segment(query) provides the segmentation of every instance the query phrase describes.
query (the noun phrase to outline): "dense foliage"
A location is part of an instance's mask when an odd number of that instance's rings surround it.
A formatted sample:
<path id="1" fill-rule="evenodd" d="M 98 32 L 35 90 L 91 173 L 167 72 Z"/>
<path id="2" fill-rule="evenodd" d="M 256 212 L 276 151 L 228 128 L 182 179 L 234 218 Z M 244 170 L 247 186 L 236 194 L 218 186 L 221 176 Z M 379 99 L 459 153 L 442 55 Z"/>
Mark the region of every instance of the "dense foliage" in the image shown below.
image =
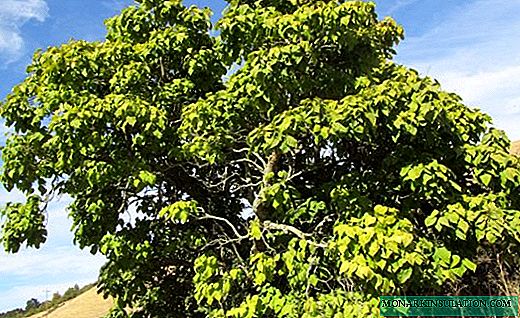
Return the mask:
<path id="1" fill-rule="evenodd" d="M 520 225 L 519 158 L 508 154 L 509 142 L 503 132 L 490 128 L 490 117 L 464 105 L 457 95 L 443 91 L 437 82 L 391 61 L 394 45 L 403 37 L 403 30 L 390 18 L 378 20 L 372 3 L 357 1 L 277 0 L 232 0 L 213 31 L 209 10 L 183 6 L 180 1 L 142 0 L 106 22 L 108 32 L 105 42 L 74 41 L 36 54 L 25 81 L 16 87 L 1 106 L 1 114 L 13 130 L 3 151 L 2 181 L 7 189 L 17 188 L 27 195 L 26 203 L 9 203 L 3 210 L 2 242 L 7 250 L 15 253 L 23 243 L 37 247 L 45 241 L 45 206 L 55 195 L 66 194 L 72 198 L 69 208 L 78 245 L 106 255 L 108 262 L 101 270 L 99 288 L 118 299 L 111 317 L 354 317 L 377 316 L 379 294 L 507 293 L 519 260 Z M 483 280 L 484 275 L 494 276 L 496 280 Z"/>

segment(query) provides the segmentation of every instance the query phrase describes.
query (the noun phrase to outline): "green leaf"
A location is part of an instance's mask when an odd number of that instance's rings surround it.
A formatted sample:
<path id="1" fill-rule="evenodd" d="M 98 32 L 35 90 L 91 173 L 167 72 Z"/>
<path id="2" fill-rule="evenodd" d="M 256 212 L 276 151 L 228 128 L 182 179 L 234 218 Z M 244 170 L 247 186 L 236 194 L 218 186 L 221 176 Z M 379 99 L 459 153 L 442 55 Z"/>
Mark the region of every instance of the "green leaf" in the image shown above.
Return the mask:
<path id="1" fill-rule="evenodd" d="M 454 267 L 458 265 L 460 261 L 460 257 L 457 255 L 453 255 L 452 258 L 452 263 L 451 261 L 450 267 L 454 268 Z"/>
<path id="2" fill-rule="evenodd" d="M 463 233 L 467 233 L 469 229 L 469 225 L 465 220 L 461 219 L 460 219 L 458 223 L 458 227 Z"/>
<path id="3" fill-rule="evenodd" d="M 397 276 L 399 283 L 403 284 L 404 283 L 410 278 L 413 272 L 413 269 L 411 268 L 406 268 L 408 269 L 401 270 L 398 274 Z"/>
<path id="4" fill-rule="evenodd" d="M 477 265 L 468 259 L 467 260 L 466 258 L 462 260 L 462 265 L 474 272 L 476 271 Z"/>
<path id="5" fill-rule="evenodd" d="M 355 272 L 357 276 L 361 278 L 365 278 L 369 279 L 373 274 L 370 268 L 370 267 L 362 265 L 361 265 L 357 267 Z"/>
<path id="6" fill-rule="evenodd" d="M 413 181 L 417 180 L 421 175 L 423 170 L 423 167 L 421 166 L 414 166 L 408 173 L 408 179 L 412 180 Z"/>
<path id="7" fill-rule="evenodd" d="M 437 217 L 439 213 L 438 210 L 434 210 L 425 220 L 425 225 L 428 227 L 430 227 L 434 225 L 437 221 Z"/>
<path id="8" fill-rule="evenodd" d="M 250 225 L 250 234 L 253 239 L 257 240 L 261 239 L 262 235 L 262 234 L 259 223 L 256 221 L 252 221 Z"/>
<path id="9" fill-rule="evenodd" d="M 130 116 L 126 118 L 126 122 L 128 125 L 133 127 L 135 124 L 137 120 L 136 117 Z"/>
<path id="10" fill-rule="evenodd" d="M 317 276 L 313 274 L 309 278 L 309 284 L 312 286 L 317 286 L 318 282 L 318 280 Z"/>
<path id="11" fill-rule="evenodd" d="M 156 181 L 156 176 L 152 173 L 148 171 L 140 171 L 139 173 L 139 177 L 142 182 L 148 185 L 154 185 Z"/>
<path id="12" fill-rule="evenodd" d="M 456 229 L 456 232 L 455 233 L 458 238 L 462 240 L 466 240 L 467 238 L 467 237 L 466 233 L 460 230 L 461 229 Z"/>
<path id="13" fill-rule="evenodd" d="M 479 178 L 485 186 L 488 186 L 489 185 L 492 178 L 493 177 L 489 174 L 481 174 Z"/>
<path id="14" fill-rule="evenodd" d="M 436 248 L 434 255 L 434 257 L 435 257 L 441 260 L 447 265 L 451 263 L 451 252 L 447 249 L 444 247 L 439 247 L 441 248 Z"/>
<path id="15" fill-rule="evenodd" d="M 351 267 L 351 266 L 350 262 L 345 261 L 343 262 L 342 263 L 340 267 L 339 272 L 340 273 L 342 273 L 340 274 L 347 272 Z"/>
<path id="16" fill-rule="evenodd" d="M 374 212 L 378 215 L 382 215 L 386 214 L 386 213 L 388 209 L 388 208 L 385 207 L 381 205 L 376 205 L 374 208 Z"/>
<path id="17" fill-rule="evenodd" d="M 461 267 L 458 267 L 451 269 L 452 272 L 459 277 L 462 277 L 466 271 L 466 268 L 463 266 L 459 266 Z"/>
<path id="18" fill-rule="evenodd" d="M 457 183 L 452 180 L 450 180 L 450 183 L 451 185 L 456 191 L 461 192 L 462 192 L 462 187 L 457 184 Z"/>
<path id="19" fill-rule="evenodd" d="M 286 142 L 288 146 L 292 148 L 296 148 L 298 145 L 298 141 L 292 136 L 288 135 L 287 137 L 286 135 Z"/>

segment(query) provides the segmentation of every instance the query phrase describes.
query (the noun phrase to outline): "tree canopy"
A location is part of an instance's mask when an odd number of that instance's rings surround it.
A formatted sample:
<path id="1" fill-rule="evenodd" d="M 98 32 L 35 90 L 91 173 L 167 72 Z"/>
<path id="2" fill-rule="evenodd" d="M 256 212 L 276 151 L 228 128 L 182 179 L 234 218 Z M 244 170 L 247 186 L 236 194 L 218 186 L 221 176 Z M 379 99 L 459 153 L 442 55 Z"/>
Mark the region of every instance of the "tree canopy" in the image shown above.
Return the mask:
<path id="1" fill-rule="evenodd" d="M 2 210 L 1 241 L 7 251 L 17 252 L 22 244 L 38 247 L 46 240 L 46 204 L 57 195 L 68 195 L 76 244 L 108 259 L 100 274 L 98 288 L 118 301 L 110 317 L 378 317 L 378 295 L 470 293 L 507 294 L 520 262 L 518 251 L 520 240 L 520 174 L 518 157 L 508 153 L 510 143 L 503 132 L 492 128 L 490 116 L 464 105 L 459 96 L 442 90 L 439 83 L 391 60 L 404 31 L 392 18 L 378 19 L 373 2 L 319 0 L 231 0 L 215 27 L 210 22 L 211 10 L 184 6 L 180 0 L 141 0 L 106 22 L 107 36 L 103 42 L 74 41 L 36 53 L 24 79 L 1 104 L 0 113 L 11 130 L 2 154 L 3 164 L 1 181 L 8 190 L 17 189 L 26 194 L 26 202 L 10 202 Z"/>

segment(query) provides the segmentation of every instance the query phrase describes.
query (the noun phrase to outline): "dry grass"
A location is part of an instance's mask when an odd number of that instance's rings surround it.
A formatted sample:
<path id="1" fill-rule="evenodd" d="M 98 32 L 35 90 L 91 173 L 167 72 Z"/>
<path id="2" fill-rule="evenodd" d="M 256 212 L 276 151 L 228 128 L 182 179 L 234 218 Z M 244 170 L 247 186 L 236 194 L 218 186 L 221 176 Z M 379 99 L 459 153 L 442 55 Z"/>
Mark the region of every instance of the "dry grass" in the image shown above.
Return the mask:
<path id="1" fill-rule="evenodd" d="M 96 288 L 94 287 L 73 299 L 66 302 L 52 312 L 44 312 L 28 317 L 31 318 L 100 318 L 107 314 L 113 303 L 113 300 L 109 298 L 105 300 L 102 296 L 96 293 Z"/>
<path id="2" fill-rule="evenodd" d="M 518 155 L 520 155 L 520 140 L 518 141 L 512 142 L 511 147 L 511 153 Z"/>

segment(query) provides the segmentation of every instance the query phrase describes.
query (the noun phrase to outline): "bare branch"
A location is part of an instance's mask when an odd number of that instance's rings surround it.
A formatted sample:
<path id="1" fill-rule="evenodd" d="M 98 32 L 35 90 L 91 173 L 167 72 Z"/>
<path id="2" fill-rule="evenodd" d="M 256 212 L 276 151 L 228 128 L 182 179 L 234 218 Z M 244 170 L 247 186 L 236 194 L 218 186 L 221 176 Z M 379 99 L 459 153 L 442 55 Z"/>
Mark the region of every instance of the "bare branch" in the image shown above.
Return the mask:
<path id="1" fill-rule="evenodd" d="M 250 164 L 256 168 L 256 170 L 260 171 L 260 172 L 264 171 L 264 168 L 257 163 L 252 160 L 251 160 L 247 158 L 240 158 L 242 159 L 238 159 L 231 162 L 234 163 L 238 163 L 245 162 Z"/>
<path id="2" fill-rule="evenodd" d="M 261 162 L 264 167 L 267 166 L 267 162 L 257 153 L 256 152 L 252 152 L 253 155 Z"/>
<path id="3" fill-rule="evenodd" d="M 248 188 L 252 188 L 257 187 L 263 182 L 261 181 L 254 183 L 250 183 L 244 184 L 230 190 L 231 193 L 234 193 L 240 191 L 241 189 Z"/>
<path id="4" fill-rule="evenodd" d="M 240 237 L 232 239 L 228 237 L 226 233 L 225 235 L 227 239 L 223 239 L 219 238 L 215 240 L 208 242 L 202 249 L 204 250 L 209 247 L 213 246 L 218 245 L 223 248 L 226 245 L 231 244 L 233 251 L 241 262 L 245 264 L 244 260 L 238 251 L 238 250 L 235 243 L 238 243 L 243 240 L 249 237 L 245 236 Z M 221 230 L 224 233 L 225 233 L 224 229 L 219 225 L 217 223 L 217 225 Z"/>
<path id="5" fill-rule="evenodd" d="M 196 219 L 199 220 L 211 219 L 219 221 L 226 223 L 232 230 L 236 236 L 236 237 L 240 239 L 244 239 L 248 237 L 247 235 L 241 235 L 233 224 L 228 220 L 224 218 L 208 214 L 206 214 L 203 216 Z"/>
<path id="6" fill-rule="evenodd" d="M 244 147 L 246 148 L 236 149 L 231 149 L 233 152 L 238 153 L 246 152 L 250 151 L 250 148 Z"/>
<path id="7" fill-rule="evenodd" d="M 264 221 L 263 223 L 266 228 L 269 229 L 277 230 L 281 231 L 285 233 L 291 233 L 295 235 L 301 239 L 306 241 L 310 244 L 317 247 L 325 248 L 329 245 L 321 243 L 317 243 L 307 238 L 312 237 L 312 234 L 306 233 L 290 225 L 274 223 L 269 221 Z"/>

